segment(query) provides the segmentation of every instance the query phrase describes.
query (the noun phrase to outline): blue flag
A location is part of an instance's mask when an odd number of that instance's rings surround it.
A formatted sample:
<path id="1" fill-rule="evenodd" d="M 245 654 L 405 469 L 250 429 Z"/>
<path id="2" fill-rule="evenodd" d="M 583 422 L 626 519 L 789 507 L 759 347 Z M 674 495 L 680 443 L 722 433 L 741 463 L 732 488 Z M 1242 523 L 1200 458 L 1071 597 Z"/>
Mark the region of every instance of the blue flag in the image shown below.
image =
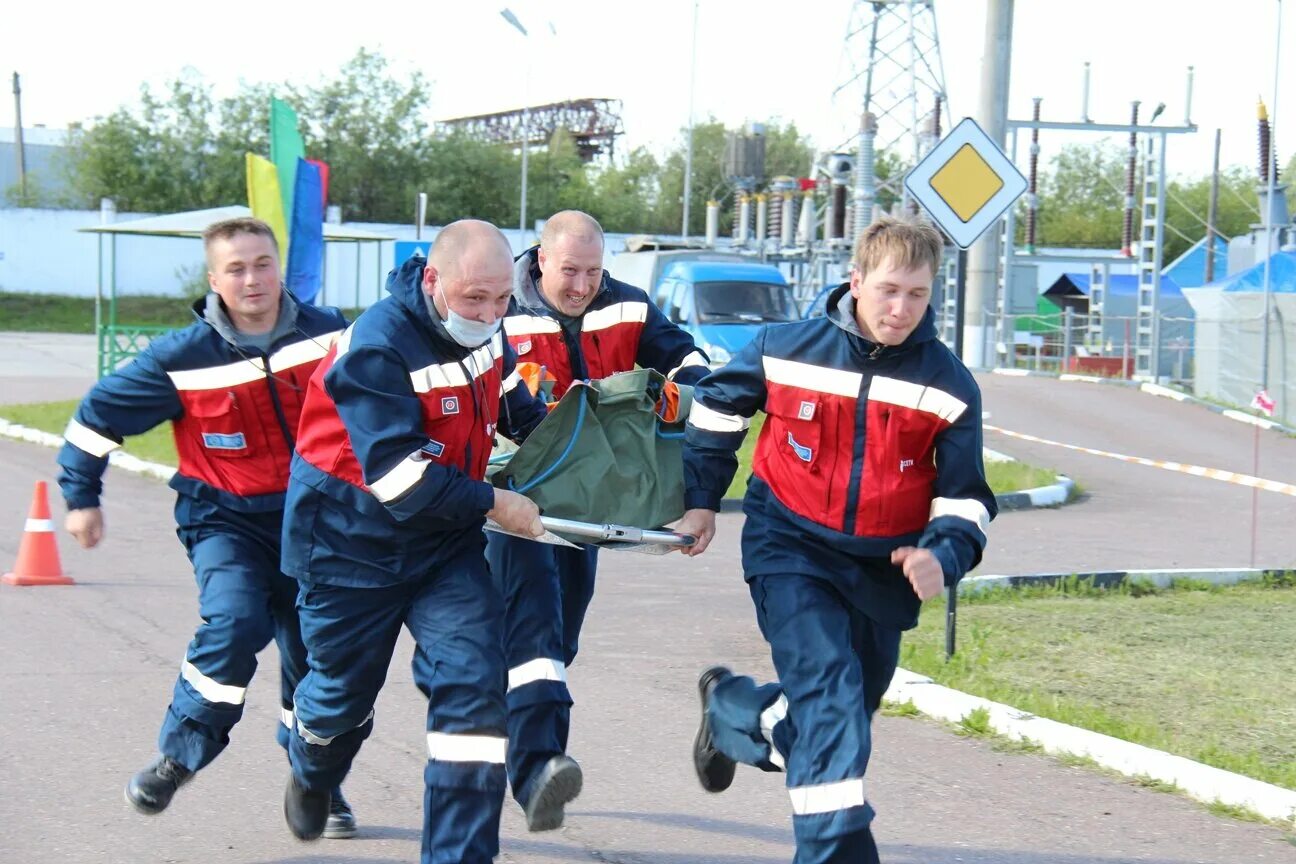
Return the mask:
<path id="1" fill-rule="evenodd" d="M 299 157 L 296 170 L 286 283 L 288 288 L 299 301 L 313 304 L 322 286 L 324 251 L 323 224 L 323 197 L 321 175 L 318 167 Z"/>

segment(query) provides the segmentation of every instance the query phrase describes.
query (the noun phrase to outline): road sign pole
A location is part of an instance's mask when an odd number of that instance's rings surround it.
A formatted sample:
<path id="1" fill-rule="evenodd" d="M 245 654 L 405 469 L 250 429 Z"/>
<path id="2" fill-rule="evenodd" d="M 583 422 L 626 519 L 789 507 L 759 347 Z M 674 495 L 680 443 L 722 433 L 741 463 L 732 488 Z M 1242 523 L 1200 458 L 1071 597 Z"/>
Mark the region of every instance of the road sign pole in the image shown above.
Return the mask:
<path id="1" fill-rule="evenodd" d="M 954 354 L 963 362 L 965 358 L 963 353 L 966 300 L 968 254 L 966 249 L 959 249 L 957 255 L 956 292 L 956 315 L 954 337 Z"/>
<path id="2" fill-rule="evenodd" d="M 945 658 L 947 663 L 953 657 L 956 647 L 957 612 L 957 599 L 958 587 L 957 583 L 947 589 L 947 598 L 945 644 Z"/>

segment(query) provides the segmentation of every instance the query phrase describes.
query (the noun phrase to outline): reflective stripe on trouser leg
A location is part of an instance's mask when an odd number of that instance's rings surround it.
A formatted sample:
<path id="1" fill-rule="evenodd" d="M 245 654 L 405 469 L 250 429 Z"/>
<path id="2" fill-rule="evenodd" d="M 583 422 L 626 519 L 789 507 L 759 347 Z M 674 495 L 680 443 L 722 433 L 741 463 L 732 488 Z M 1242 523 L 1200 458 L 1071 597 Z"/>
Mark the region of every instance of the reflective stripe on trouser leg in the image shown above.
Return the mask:
<path id="1" fill-rule="evenodd" d="M 159 751 L 195 771 L 208 765 L 227 746 L 230 730 L 242 717 L 247 687 L 257 668 L 256 654 L 271 640 L 275 627 L 270 608 L 276 580 L 286 578 L 279 573 L 277 555 L 257 538 L 231 525 L 228 531 L 209 530 L 202 534 L 182 530 L 199 590 L 199 612 L 204 622 L 198 627 L 183 659 L 158 739 Z"/>
<path id="2" fill-rule="evenodd" d="M 409 584 L 364 589 L 322 584 L 302 584 L 298 599 L 301 632 L 311 666 L 295 692 L 296 734 L 290 735 L 290 759 L 297 782 L 307 789 L 331 789 L 341 785 L 357 752 L 372 730 L 373 705 L 384 680 L 399 631 L 414 592 Z"/>
<path id="3" fill-rule="evenodd" d="M 301 637 L 300 624 L 295 606 L 299 586 L 297 580 L 286 576 L 282 576 L 275 586 L 272 598 L 272 611 L 275 627 L 275 637 L 279 657 L 281 720 L 288 719 L 276 728 L 276 740 L 287 751 L 290 745 L 290 735 L 294 728 L 292 707 L 296 688 L 308 670 L 307 653 Z"/>
<path id="4" fill-rule="evenodd" d="M 801 575 L 757 576 L 750 584 L 761 630 L 768 641 L 787 709 L 783 721 L 771 724 L 771 736 L 778 740 L 786 762 L 788 788 L 798 846 L 798 862 L 809 864 L 840 860 L 846 849 L 859 849 L 861 832 L 867 832 L 874 813 L 866 801 L 864 778 L 871 746 L 870 720 L 865 703 L 865 689 L 857 631 L 863 619 L 827 580 Z"/>
<path id="5" fill-rule="evenodd" d="M 505 659 L 508 666 L 507 729 L 509 744 L 506 766 L 513 796 L 525 806 L 534 777 L 552 757 L 566 751 L 572 700 L 567 684 L 566 656 L 563 644 L 563 607 L 556 547 L 489 532 L 486 557 L 505 602 Z"/>
<path id="6" fill-rule="evenodd" d="M 767 712 L 781 701 L 781 692 L 778 684 L 757 685 L 753 679 L 745 676 L 733 676 L 720 681 L 714 689 L 710 701 L 709 720 L 713 741 L 717 749 L 734 760 L 770 771 L 780 770 L 782 757 L 775 763 L 773 749 L 761 726 Z"/>
<path id="7" fill-rule="evenodd" d="M 499 824 L 506 782 L 505 759 L 507 746 L 505 695 L 507 676 L 503 647 L 504 603 L 499 591 L 492 590 L 484 556 L 477 552 L 437 566 L 433 575 L 419 587 L 404 621 L 425 655 L 414 667 L 422 689 L 429 694 L 427 723 L 429 759 L 425 769 L 424 823 L 422 855 L 423 864 L 489 864 L 499 852 Z"/>

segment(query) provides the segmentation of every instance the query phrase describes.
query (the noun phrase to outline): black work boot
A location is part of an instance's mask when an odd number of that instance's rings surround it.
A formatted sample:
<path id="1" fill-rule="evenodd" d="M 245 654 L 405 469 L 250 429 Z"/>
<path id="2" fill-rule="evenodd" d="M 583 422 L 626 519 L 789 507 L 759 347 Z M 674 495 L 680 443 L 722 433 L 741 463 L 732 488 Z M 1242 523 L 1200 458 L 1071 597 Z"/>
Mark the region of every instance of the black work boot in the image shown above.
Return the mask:
<path id="1" fill-rule="evenodd" d="M 732 676 L 732 672 L 723 666 L 713 666 L 704 671 L 699 678 L 698 687 L 701 704 L 701 719 L 693 747 L 694 767 L 702 787 L 709 792 L 716 793 L 724 791 L 733 783 L 737 764 L 733 759 L 716 749 L 712 736 L 709 718 L 709 703 L 715 687 L 720 681 Z"/>
<path id="2" fill-rule="evenodd" d="M 163 755 L 158 757 L 153 763 L 132 777 L 125 788 L 125 799 L 140 812 L 147 815 L 156 815 L 165 810 L 177 790 L 192 777 L 194 772 L 167 756 Z"/>
<path id="3" fill-rule="evenodd" d="M 563 825 L 565 804 L 579 796 L 583 785 L 583 773 L 577 762 L 566 754 L 560 754 L 551 758 L 543 767 L 533 783 L 533 790 L 524 809 L 529 832 L 537 832 L 557 829 Z"/>
<path id="4" fill-rule="evenodd" d="M 331 799 L 327 821 L 322 836 L 327 839 L 347 839 L 355 836 L 357 832 L 356 821 L 350 806 L 343 796 L 339 786 L 332 791 Z"/>
<path id="5" fill-rule="evenodd" d="M 312 790 L 301 787 L 291 773 L 284 795 L 284 813 L 287 824 L 294 836 L 303 841 L 310 841 L 318 839 L 324 831 L 329 818 L 331 793 L 327 790 Z"/>

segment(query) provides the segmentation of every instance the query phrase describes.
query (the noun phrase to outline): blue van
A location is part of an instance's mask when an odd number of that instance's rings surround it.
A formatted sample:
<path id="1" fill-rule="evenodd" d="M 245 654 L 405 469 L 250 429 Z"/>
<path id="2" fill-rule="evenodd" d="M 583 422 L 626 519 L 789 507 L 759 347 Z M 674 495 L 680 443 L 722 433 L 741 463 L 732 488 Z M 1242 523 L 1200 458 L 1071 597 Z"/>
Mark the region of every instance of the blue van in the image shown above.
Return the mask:
<path id="1" fill-rule="evenodd" d="M 794 321 L 800 319 L 793 291 L 778 267 L 746 261 L 681 260 L 670 263 L 662 272 L 659 281 L 649 293 L 655 303 L 665 314 L 693 336 L 695 342 L 710 358 L 714 366 L 722 365 L 754 338 L 759 327 L 765 324 Z"/>

